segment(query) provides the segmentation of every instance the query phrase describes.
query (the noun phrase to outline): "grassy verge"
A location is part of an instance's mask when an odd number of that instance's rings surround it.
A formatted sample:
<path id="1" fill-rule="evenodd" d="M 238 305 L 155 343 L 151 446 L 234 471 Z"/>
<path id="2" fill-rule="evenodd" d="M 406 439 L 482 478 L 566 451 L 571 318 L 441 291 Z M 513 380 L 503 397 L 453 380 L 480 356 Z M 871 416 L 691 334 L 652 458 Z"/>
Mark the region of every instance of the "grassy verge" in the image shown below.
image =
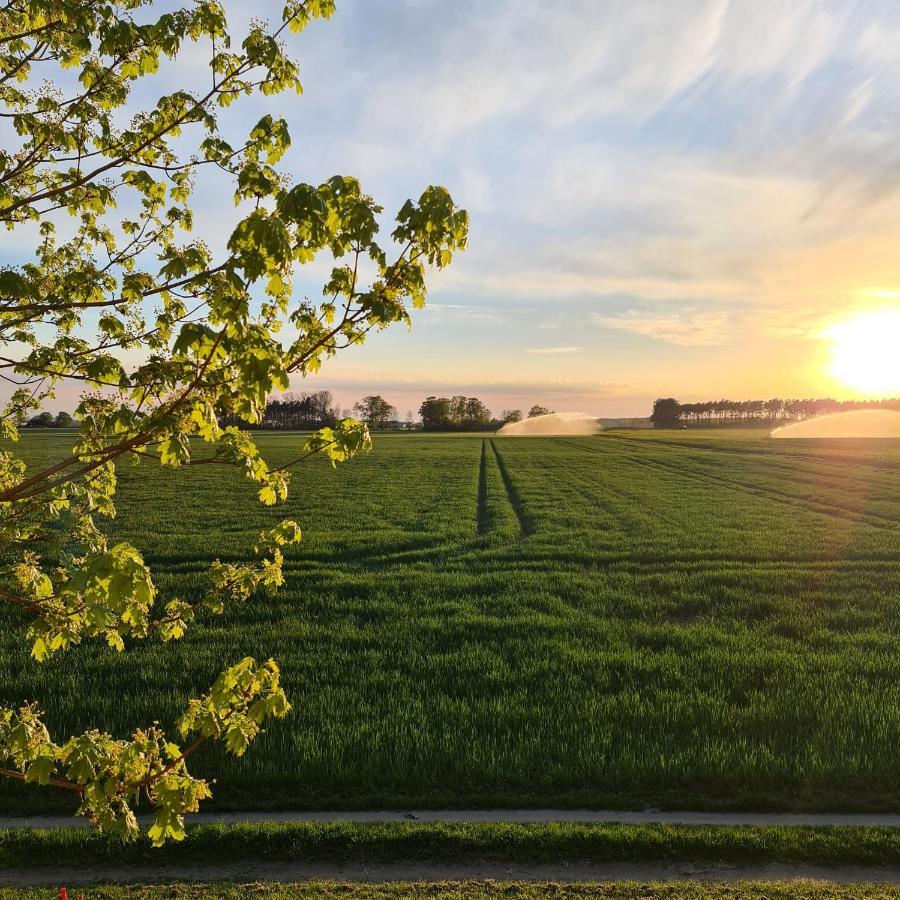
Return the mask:
<path id="1" fill-rule="evenodd" d="M 154 850 L 144 841 L 127 844 L 105 838 L 94 831 L 77 829 L 39 830 L 14 829 L 0 830 L 0 868 L 43 868 L 51 866 L 167 864 L 308 860 L 335 862 L 368 861 L 454 861 L 481 860 L 542 863 L 579 862 L 705 861 L 731 863 L 801 863 L 815 865 L 900 865 L 900 829 L 871 827 L 843 827 L 608 825 L 553 824 L 548 825 L 403 823 L 364 824 L 346 823 L 272 823 L 231 825 L 203 825 L 190 828 L 186 841 Z"/>
<path id="2" fill-rule="evenodd" d="M 850 884 L 831 885 L 809 881 L 775 882 L 704 883 L 692 882 L 639 883 L 633 882 L 575 883 L 486 882 L 482 881 L 452 882 L 403 882 L 379 884 L 359 884 L 318 881 L 292 884 L 252 885 L 252 896 L 266 900 L 301 900 L 326 897 L 378 900 L 413 897 L 424 898 L 602 898 L 606 900 L 631 900 L 638 897 L 648 900 L 749 900 L 790 898 L 794 900 L 848 900 L 853 897 L 874 900 L 900 897 L 900 889 L 884 885 Z M 109 900 L 196 900 L 242 898 L 248 896 L 248 884 L 189 884 L 113 886 L 92 886 L 85 898 Z M 52 894 L 46 889 L 0 889 L 0 900 L 45 900 Z"/>

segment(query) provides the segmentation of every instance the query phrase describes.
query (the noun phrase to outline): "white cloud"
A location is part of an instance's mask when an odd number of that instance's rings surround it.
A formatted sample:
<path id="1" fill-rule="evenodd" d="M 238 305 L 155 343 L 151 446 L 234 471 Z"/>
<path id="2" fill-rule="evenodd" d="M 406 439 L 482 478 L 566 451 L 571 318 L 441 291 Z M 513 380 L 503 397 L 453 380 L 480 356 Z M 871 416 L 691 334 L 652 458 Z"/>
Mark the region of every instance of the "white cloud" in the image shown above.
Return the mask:
<path id="1" fill-rule="evenodd" d="M 704 81 L 733 82 L 778 74 L 790 89 L 834 54 L 864 37 L 850 10 L 831 10 L 815 0 L 736 2 L 725 0 L 646 0 L 627 4 L 577 0 L 549 6 L 537 0 L 496 0 L 489 4 L 460 1 L 438 15 L 426 4 L 400 14 L 389 5 L 373 3 L 373 14 L 390 18 L 397 28 L 385 27 L 384 34 L 396 33 L 396 43 L 383 48 L 378 60 L 379 78 L 369 87 L 363 120 L 366 130 L 387 128 L 426 145 L 498 121 L 526 116 L 533 126 L 560 126 L 612 115 L 640 123 L 678 95 Z M 414 36 L 414 54 L 396 52 L 402 42 Z M 869 34 L 865 36 L 865 48 L 878 39 Z"/>
<path id="2" fill-rule="evenodd" d="M 649 314 L 631 311 L 615 315 L 593 314 L 592 319 L 597 325 L 629 332 L 679 346 L 718 346 L 728 342 L 730 318 L 727 313 L 686 309 L 671 313 L 655 313 Z"/>
<path id="3" fill-rule="evenodd" d="M 583 348 L 579 346 L 558 346 L 556 347 L 528 348 L 525 352 L 529 354 L 546 355 L 571 354 L 581 352 Z"/>
<path id="4" fill-rule="evenodd" d="M 819 276 L 811 262 L 841 244 L 838 254 L 849 263 L 872 233 L 887 233 L 900 218 L 900 161 L 892 123 L 900 117 L 900 59 L 894 52 L 900 21 L 889 6 L 770 0 L 755 2 L 643 0 L 627 4 L 577 0 L 551 5 L 533 0 L 461 1 L 440 6 L 421 0 L 368 0 L 301 36 L 300 55 L 307 93 L 298 101 L 291 164 L 308 181 L 342 170 L 358 173 L 389 212 L 428 181 L 444 182 L 472 214 L 470 250 L 431 281 L 432 297 L 546 298 L 631 296 L 639 300 L 779 305 L 837 303 L 858 277 L 858 266 Z M 884 255 L 876 266 L 882 279 L 890 259 Z"/>
<path id="5" fill-rule="evenodd" d="M 682 307 L 660 312 L 629 310 L 614 314 L 594 313 L 591 317 L 593 322 L 601 327 L 624 331 L 670 344 L 685 347 L 722 346 L 754 336 L 763 336 L 779 339 L 816 339 L 821 337 L 825 326 L 834 315 L 827 310 L 799 310 L 788 308 L 774 309 L 768 308 L 705 309 Z"/>
<path id="6" fill-rule="evenodd" d="M 490 323 L 500 323 L 505 319 L 498 310 L 482 306 L 434 302 L 430 302 L 427 307 L 430 314 L 435 316 Z"/>
<path id="7" fill-rule="evenodd" d="M 601 4 L 588 0 L 550 7 L 535 0 L 507 0 L 486 5 L 461 3 L 446 19 L 446 29 L 431 28 L 418 36 L 428 49 L 428 64 L 410 78 L 409 59 L 397 54 L 394 65 L 388 64 L 367 106 L 364 121 L 368 129 L 385 127 L 411 135 L 418 142 L 431 143 L 500 119 L 525 116 L 549 126 L 570 123 L 589 117 L 613 114 L 644 118 L 701 75 L 716 60 L 713 53 L 725 8 L 724 0 L 693 0 L 683 3 Z"/>

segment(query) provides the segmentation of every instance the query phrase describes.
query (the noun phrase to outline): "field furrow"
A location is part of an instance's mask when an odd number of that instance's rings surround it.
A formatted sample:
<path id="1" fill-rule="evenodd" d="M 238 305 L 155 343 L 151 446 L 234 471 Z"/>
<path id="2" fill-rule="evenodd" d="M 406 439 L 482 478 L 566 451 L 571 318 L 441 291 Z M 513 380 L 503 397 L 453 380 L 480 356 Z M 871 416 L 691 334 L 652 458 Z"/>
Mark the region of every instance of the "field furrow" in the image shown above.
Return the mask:
<path id="1" fill-rule="evenodd" d="M 876 528 L 889 528 L 896 531 L 898 524 L 897 519 L 892 517 L 810 498 L 779 489 L 772 485 L 766 486 L 750 483 L 703 470 L 692 468 L 681 457 L 674 461 L 665 461 L 655 457 L 633 452 L 629 449 L 626 457 L 637 465 L 668 470 L 682 477 L 705 481 L 728 488 L 759 496 L 772 501 L 808 509 L 813 512 L 840 518 L 849 518 L 857 522 L 861 522 Z M 567 442 L 560 442 L 570 447 L 590 451 L 594 448 Z"/>
<path id="2" fill-rule="evenodd" d="M 509 505 L 518 520 L 521 534 L 525 536 L 533 532 L 534 524 L 526 510 L 518 493 L 511 480 L 502 456 L 497 449 L 495 441 L 491 439 L 490 444 L 495 464 L 500 475 Z"/>
<path id="3" fill-rule="evenodd" d="M 702 446 L 688 445 L 675 449 L 670 443 L 629 439 L 604 434 L 604 441 L 625 441 L 623 446 L 631 450 L 644 449 L 652 454 L 651 458 L 662 458 L 692 471 L 728 476 L 750 486 L 782 493 L 789 497 L 824 502 L 835 507 L 868 514 L 893 523 L 896 519 L 894 514 L 900 499 L 900 463 L 894 465 L 882 460 L 883 465 L 873 466 L 874 460 L 869 458 L 865 464 L 860 454 L 826 457 L 805 455 L 797 453 L 749 453 L 721 443 Z"/>

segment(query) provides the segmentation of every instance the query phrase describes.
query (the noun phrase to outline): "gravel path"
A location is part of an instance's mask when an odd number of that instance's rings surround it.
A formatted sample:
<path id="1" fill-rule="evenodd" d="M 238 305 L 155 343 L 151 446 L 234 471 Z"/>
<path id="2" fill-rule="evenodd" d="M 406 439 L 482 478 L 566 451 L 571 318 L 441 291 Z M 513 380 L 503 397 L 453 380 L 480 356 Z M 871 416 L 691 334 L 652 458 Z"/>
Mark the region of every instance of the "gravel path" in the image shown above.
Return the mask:
<path id="1" fill-rule="evenodd" d="M 745 866 L 728 864 L 666 863 L 570 863 L 553 865 L 482 862 L 442 863 L 417 861 L 404 863 L 352 863 L 276 862 L 247 860 L 228 864 L 167 864 L 164 868 L 144 865 L 126 866 L 60 867 L 42 870 L 0 869 L 0 886 L 71 886 L 112 882 L 237 881 L 288 882 L 318 879 L 332 881 L 434 881 L 459 880 L 592 881 L 629 880 L 645 882 L 662 880 L 771 881 L 816 880 L 834 883 L 900 883 L 900 867 L 834 867 L 782 864 Z M 900 827 L 900 814 L 849 814 L 625 811 L 615 810 L 510 809 L 454 810 L 205 813 L 189 817 L 190 823 L 335 822 L 468 822 L 547 823 L 551 822 L 716 825 L 831 825 Z M 64 816 L 0 817 L 0 828 L 41 828 L 89 827 L 86 821 Z"/>
<path id="2" fill-rule="evenodd" d="M 241 812 L 227 813 L 203 813 L 187 817 L 189 824 L 214 823 L 311 822 L 331 822 L 344 821 L 368 823 L 415 821 L 424 822 L 455 822 L 544 823 L 556 822 L 649 824 L 656 823 L 697 825 L 832 825 L 900 827 L 900 814 L 791 813 L 640 811 L 559 809 L 439 809 L 406 811 Z M 0 828 L 39 828 L 90 827 L 86 821 L 69 816 L 40 816 L 20 817 L 0 816 Z"/>

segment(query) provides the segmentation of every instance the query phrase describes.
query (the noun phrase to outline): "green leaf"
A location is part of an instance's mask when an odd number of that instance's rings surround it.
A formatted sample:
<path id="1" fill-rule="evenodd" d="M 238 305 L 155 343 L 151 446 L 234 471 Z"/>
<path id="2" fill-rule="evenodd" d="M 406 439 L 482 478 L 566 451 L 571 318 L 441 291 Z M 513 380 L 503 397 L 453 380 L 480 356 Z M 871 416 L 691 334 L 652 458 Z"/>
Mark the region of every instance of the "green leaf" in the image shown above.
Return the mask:
<path id="1" fill-rule="evenodd" d="M 55 773 L 56 765 L 56 761 L 52 757 L 42 756 L 32 762 L 27 768 L 25 772 L 25 782 L 33 782 L 42 785 L 47 785 Z"/>

